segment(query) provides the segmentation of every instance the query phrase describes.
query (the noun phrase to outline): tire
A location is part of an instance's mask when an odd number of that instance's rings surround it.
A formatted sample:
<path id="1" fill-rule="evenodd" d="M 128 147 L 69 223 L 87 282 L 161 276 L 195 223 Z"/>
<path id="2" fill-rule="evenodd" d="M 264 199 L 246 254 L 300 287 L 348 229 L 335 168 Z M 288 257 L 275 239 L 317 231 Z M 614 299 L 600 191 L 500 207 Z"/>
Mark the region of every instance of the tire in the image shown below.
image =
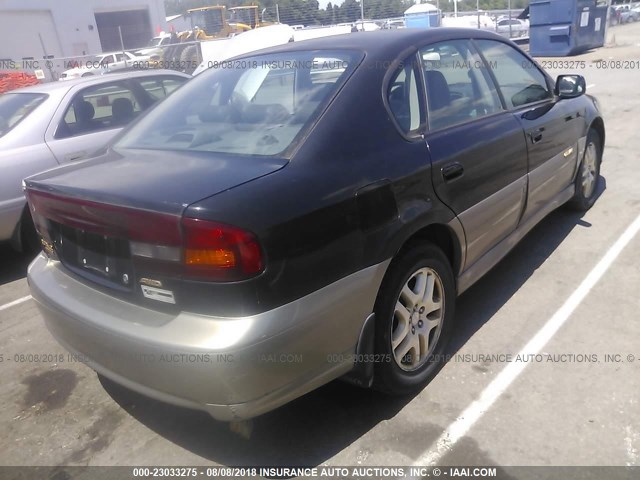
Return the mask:
<path id="1" fill-rule="evenodd" d="M 93 73 L 87 72 L 89 73 L 85 73 L 80 76 L 82 77 L 89 77 L 94 75 Z"/>
<path id="2" fill-rule="evenodd" d="M 39 252 L 42 248 L 39 235 L 36 230 L 30 213 L 28 207 L 23 212 L 20 228 L 21 228 L 21 238 L 23 251 L 33 253 Z"/>
<path id="3" fill-rule="evenodd" d="M 575 181 L 575 192 L 573 197 L 568 203 L 569 208 L 579 211 L 588 211 L 593 205 L 597 197 L 597 187 L 599 182 L 602 157 L 602 150 L 601 141 L 599 135 L 594 129 L 590 129 L 587 138 L 584 155 L 577 173 Z"/>
<path id="4" fill-rule="evenodd" d="M 374 388 L 391 394 L 404 395 L 419 391 L 432 379 L 444 363 L 444 352 L 453 330 L 456 291 L 452 269 L 448 260 L 441 250 L 432 244 L 426 243 L 412 248 L 393 261 L 382 284 L 375 306 L 376 323 L 375 336 L 375 352 L 378 360 L 375 365 Z"/>
<path id="5" fill-rule="evenodd" d="M 197 47 L 196 45 L 188 45 L 182 52 L 180 56 L 180 61 L 181 65 L 185 66 L 185 73 L 191 74 L 195 70 L 196 66 L 200 64 Z"/>

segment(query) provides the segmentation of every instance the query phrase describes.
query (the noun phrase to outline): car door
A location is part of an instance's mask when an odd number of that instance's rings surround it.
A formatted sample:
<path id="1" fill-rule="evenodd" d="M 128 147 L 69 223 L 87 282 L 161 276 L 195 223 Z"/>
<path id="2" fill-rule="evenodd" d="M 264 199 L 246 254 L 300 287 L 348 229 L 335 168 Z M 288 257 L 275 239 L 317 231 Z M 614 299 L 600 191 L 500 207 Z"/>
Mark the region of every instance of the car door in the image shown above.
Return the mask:
<path id="1" fill-rule="evenodd" d="M 522 221 L 524 221 L 553 201 L 554 197 L 572 183 L 577 167 L 579 156 L 578 139 L 585 127 L 585 112 L 579 100 L 564 99 L 560 100 L 555 97 L 546 75 L 529 58 L 512 46 L 498 41 L 482 39 L 474 41 L 490 67 L 507 108 L 511 111 L 524 130 L 527 142 L 529 187 L 527 197 L 527 207 Z"/>
<path id="2" fill-rule="evenodd" d="M 451 40 L 428 46 L 419 50 L 422 63 L 426 90 L 428 131 L 425 136 L 431 158 L 433 183 L 437 195 L 459 217 L 464 229 L 467 246 L 465 264 L 467 268 L 516 228 L 524 208 L 526 195 L 527 153 L 522 125 L 503 106 L 495 86 L 470 40 Z"/>
<path id="3" fill-rule="evenodd" d="M 57 111 L 45 135 L 45 141 L 59 163 L 63 163 L 84 159 L 103 146 L 140 113 L 143 107 L 135 96 L 128 81 L 117 81 L 95 85 L 70 92 L 64 99 Z"/>
<path id="4" fill-rule="evenodd" d="M 102 58 L 100 62 L 100 66 L 103 70 L 110 69 L 111 69 L 113 65 L 115 62 L 115 58 L 113 54 L 109 54 L 102 57 Z"/>

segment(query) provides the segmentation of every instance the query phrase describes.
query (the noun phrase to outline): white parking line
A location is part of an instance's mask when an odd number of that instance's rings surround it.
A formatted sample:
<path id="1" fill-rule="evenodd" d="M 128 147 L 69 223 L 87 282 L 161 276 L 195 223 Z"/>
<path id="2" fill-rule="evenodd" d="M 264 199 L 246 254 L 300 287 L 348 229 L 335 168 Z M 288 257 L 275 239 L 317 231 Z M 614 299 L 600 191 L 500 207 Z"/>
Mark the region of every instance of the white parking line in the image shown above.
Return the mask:
<path id="1" fill-rule="evenodd" d="M 497 376 L 481 393 L 478 399 L 471 403 L 453 423 L 449 425 L 436 441 L 414 461 L 414 466 L 435 465 L 459 441 L 488 410 L 510 385 L 524 370 L 529 362 L 515 362 L 508 365 Z M 640 229 L 640 215 L 629 226 L 586 277 L 566 301 L 525 346 L 518 355 L 526 356 L 539 353 L 566 321 L 615 260 L 626 245 L 630 242 Z"/>
<path id="2" fill-rule="evenodd" d="M 14 306 L 25 302 L 31 299 L 33 297 L 30 295 L 23 297 L 16 300 L 0 306 L 0 311 L 10 308 Z"/>

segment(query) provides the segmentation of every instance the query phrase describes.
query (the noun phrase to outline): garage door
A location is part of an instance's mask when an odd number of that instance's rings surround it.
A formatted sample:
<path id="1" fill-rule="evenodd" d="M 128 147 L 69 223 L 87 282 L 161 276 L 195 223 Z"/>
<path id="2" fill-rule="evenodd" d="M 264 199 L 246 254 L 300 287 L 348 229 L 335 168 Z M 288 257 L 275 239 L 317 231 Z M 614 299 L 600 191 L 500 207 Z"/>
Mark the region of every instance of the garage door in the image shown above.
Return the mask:
<path id="1" fill-rule="evenodd" d="M 149 12 L 146 10 L 133 10 L 126 11 L 95 13 L 96 22 L 103 52 L 109 52 L 121 50 L 121 45 L 119 31 L 119 26 L 122 33 L 122 37 L 125 49 L 133 49 L 146 46 L 151 38 L 153 37 L 150 22 Z"/>
<path id="2" fill-rule="evenodd" d="M 38 34 L 40 35 L 49 55 L 62 56 L 62 51 L 59 40 L 50 11 L 43 10 L 41 11 L 22 11 L 18 12 L 4 11 L 0 14 L 0 31 L 3 35 L 3 40 L 0 44 L 0 58 L 12 59 L 18 61 L 25 57 L 31 57 L 42 60 L 44 53 Z"/>

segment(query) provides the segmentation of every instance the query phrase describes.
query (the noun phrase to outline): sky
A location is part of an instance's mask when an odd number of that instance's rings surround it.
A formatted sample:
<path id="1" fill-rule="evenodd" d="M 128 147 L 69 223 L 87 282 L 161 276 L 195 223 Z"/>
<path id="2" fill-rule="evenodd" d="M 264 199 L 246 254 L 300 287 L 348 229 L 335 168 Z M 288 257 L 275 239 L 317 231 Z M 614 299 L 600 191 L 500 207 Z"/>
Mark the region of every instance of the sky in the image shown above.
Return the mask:
<path id="1" fill-rule="evenodd" d="M 330 1 L 334 5 L 340 5 L 342 4 L 344 0 L 333 0 L 335 1 L 327 0 L 319 0 L 319 4 L 320 8 L 324 9 Z"/>

